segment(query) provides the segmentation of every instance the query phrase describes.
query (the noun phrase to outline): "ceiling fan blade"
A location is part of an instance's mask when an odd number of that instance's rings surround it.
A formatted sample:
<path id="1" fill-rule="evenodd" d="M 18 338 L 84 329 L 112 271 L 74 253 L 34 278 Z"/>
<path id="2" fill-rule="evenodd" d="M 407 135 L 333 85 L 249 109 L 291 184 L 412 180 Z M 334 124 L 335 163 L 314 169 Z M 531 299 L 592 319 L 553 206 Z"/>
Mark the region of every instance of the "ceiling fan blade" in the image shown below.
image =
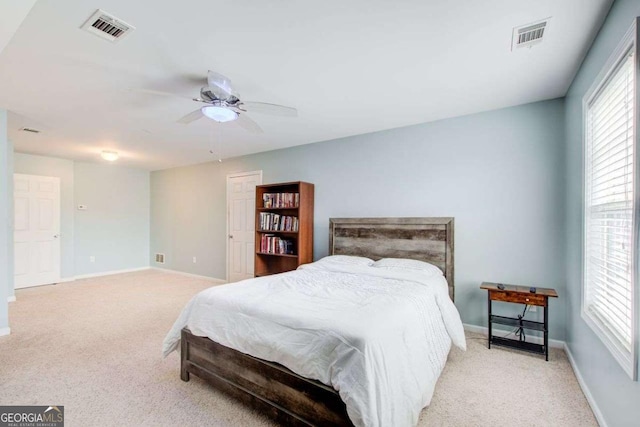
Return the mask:
<path id="1" fill-rule="evenodd" d="M 243 101 L 241 107 L 252 113 L 260 113 L 273 115 L 285 117 L 298 117 L 297 109 L 280 105 L 268 103 L 247 101 L 248 102 Z"/>
<path id="2" fill-rule="evenodd" d="M 238 125 L 249 132 L 259 134 L 264 132 L 260 126 L 253 120 L 245 114 L 240 114 L 236 121 Z"/>
<path id="3" fill-rule="evenodd" d="M 230 79 L 225 76 L 214 71 L 209 70 L 207 76 L 207 82 L 212 91 L 218 98 L 223 100 L 231 97 L 232 95 L 239 99 L 239 95 L 233 88 Z"/>
<path id="4" fill-rule="evenodd" d="M 177 94 L 161 91 L 150 89 L 130 89 L 130 91 L 135 92 L 154 95 L 171 97 L 175 97 L 184 99 L 193 100 L 193 97 Z"/>
<path id="5" fill-rule="evenodd" d="M 177 121 L 179 123 L 188 124 L 205 116 L 203 114 L 200 108 L 196 110 L 186 115 Z"/>

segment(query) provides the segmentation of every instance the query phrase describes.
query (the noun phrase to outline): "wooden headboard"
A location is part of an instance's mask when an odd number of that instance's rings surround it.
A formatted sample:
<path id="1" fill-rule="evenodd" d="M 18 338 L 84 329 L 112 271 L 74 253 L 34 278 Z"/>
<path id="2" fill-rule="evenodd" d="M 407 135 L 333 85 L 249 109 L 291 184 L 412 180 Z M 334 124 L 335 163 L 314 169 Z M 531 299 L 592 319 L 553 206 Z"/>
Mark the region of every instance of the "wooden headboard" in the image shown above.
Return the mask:
<path id="1" fill-rule="evenodd" d="M 443 272 L 448 283 L 450 298 L 454 300 L 454 217 L 426 217 L 422 218 L 331 218 L 329 226 L 329 255 L 348 255 L 363 256 L 376 260 L 383 258 L 405 258 L 426 261 L 439 267 Z"/>

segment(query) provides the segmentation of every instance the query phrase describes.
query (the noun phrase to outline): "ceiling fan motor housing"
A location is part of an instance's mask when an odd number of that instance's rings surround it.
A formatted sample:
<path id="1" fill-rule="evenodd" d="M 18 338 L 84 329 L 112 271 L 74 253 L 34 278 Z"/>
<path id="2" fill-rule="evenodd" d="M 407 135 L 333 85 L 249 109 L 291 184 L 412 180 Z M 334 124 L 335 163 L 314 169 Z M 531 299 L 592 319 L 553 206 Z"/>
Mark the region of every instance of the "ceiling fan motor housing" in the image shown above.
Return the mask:
<path id="1" fill-rule="evenodd" d="M 203 87 L 200 92 L 200 96 L 204 101 L 211 102 L 219 100 L 219 99 L 213 92 L 210 87 Z"/>

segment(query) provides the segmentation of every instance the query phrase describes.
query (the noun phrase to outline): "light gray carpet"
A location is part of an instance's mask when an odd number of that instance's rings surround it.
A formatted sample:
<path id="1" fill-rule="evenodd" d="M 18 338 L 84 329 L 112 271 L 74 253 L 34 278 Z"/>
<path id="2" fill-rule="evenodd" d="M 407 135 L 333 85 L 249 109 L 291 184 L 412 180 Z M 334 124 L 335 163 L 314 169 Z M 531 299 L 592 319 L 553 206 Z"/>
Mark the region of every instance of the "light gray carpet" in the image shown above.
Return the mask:
<path id="1" fill-rule="evenodd" d="M 66 426 L 143 425 L 166 426 L 270 426 L 272 422 L 215 390 L 193 375 L 189 384 L 179 380 L 179 360 L 176 352 L 166 359 L 160 356 L 162 340 L 183 307 L 193 294 L 212 285 L 206 280 L 158 271 L 143 271 L 17 291 L 17 301 L 10 304 L 11 336 L 0 337 L 0 405 L 65 405 Z M 430 407 L 422 411 L 419 426 L 584 426 L 597 425 L 564 353 L 553 349 L 550 363 L 536 356 L 499 349 L 488 350 L 480 334 L 468 334 L 468 352 L 452 351 Z"/>

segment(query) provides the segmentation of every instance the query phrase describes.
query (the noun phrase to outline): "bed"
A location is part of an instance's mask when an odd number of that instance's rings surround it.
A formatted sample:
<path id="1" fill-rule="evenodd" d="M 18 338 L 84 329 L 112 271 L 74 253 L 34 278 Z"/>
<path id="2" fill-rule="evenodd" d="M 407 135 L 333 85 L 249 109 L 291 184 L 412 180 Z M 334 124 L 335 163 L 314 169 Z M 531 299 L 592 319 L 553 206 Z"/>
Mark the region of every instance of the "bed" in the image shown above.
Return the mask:
<path id="1" fill-rule="evenodd" d="M 200 292 L 186 307 L 165 340 L 164 355 L 181 346 L 181 378 L 186 382 L 192 373 L 249 404 L 282 424 L 335 426 L 414 425 L 421 409 L 428 404 L 452 343 L 464 348 L 464 336 L 458 314 L 451 301 L 454 295 L 453 218 L 348 218 L 330 220 L 329 253 L 334 256 L 281 275 L 263 277 Z M 438 274 L 386 268 L 383 258 L 418 260 L 437 266 Z M 361 256 L 377 261 L 376 265 L 352 265 Z M 396 314 L 380 320 L 381 307 Z M 341 255 L 350 255 L 348 265 L 342 265 Z"/>

